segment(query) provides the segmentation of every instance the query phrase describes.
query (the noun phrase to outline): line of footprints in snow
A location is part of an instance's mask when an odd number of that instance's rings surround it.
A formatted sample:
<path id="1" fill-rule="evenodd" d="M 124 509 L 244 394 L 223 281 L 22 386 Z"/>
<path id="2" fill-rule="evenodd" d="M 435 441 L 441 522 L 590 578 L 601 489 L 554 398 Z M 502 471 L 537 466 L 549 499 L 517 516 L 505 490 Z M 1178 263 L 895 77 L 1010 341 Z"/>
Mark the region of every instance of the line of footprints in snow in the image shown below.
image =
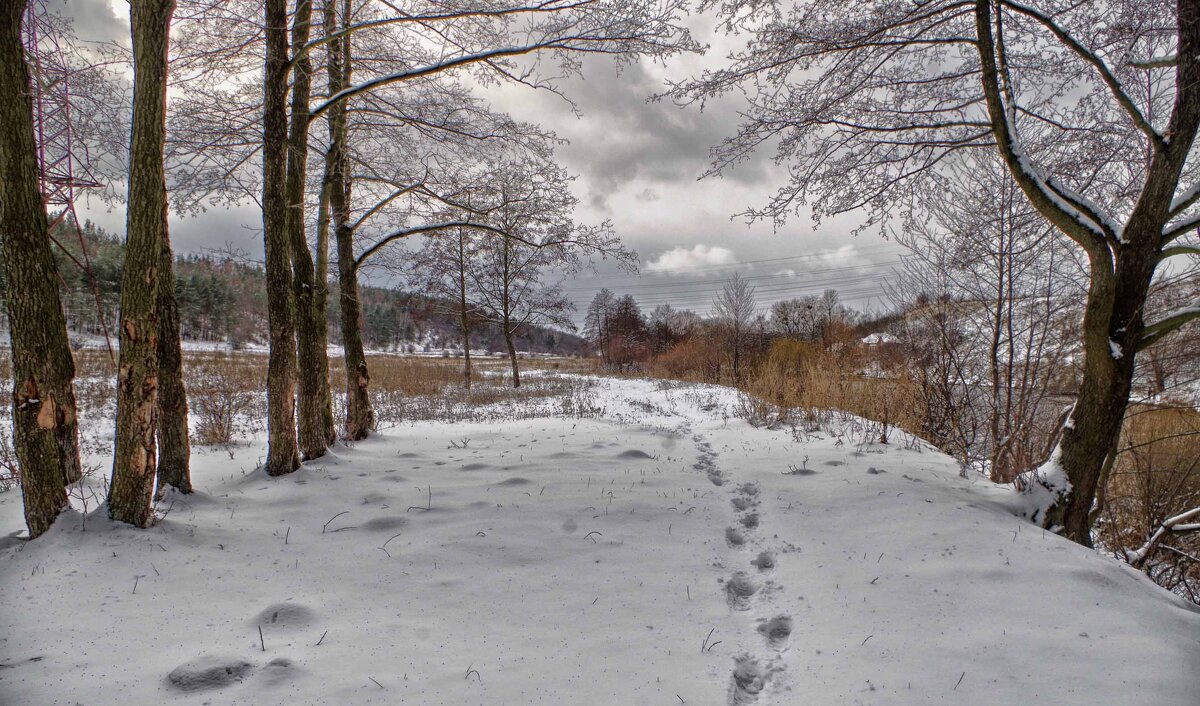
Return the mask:
<path id="1" fill-rule="evenodd" d="M 743 706 L 756 703 L 772 677 L 783 669 L 779 657 L 787 645 L 792 629 L 792 617 L 780 614 L 773 617 L 760 619 L 758 629 L 772 653 L 766 665 L 752 654 L 744 653 L 735 657 L 728 698 L 730 706 Z M 764 579 L 760 580 L 747 571 L 737 571 L 724 582 L 727 600 L 732 610 L 745 611 L 751 609 L 754 596 L 765 597 L 783 588 L 767 577 L 776 566 L 776 554 L 769 550 L 762 550 L 750 563 Z M 758 529 L 760 519 L 758 511 L 760 490 L 758 483 L 743 483 L 730 490 L 731 502 L 737 513 L 737 526 L 726 527 L 725 538 L 728 545 L 736 549 L 746 549 L 749 540 Z M 716 463 L 717 454 L 702 436 L 692 435 L 700 457 L 693 468 L 705 473 L 710 481 L 717 487 L 726 487 L 726 478 Z"/>

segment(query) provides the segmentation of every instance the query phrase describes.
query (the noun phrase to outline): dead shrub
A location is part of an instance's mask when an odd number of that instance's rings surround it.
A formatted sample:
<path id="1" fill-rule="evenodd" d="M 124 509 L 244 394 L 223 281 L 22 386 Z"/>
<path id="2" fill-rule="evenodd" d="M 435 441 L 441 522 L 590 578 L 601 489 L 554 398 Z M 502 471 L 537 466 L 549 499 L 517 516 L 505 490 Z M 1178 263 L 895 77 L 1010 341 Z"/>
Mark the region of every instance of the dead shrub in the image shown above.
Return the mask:
<path id="1" fill-rule="evenodd" d="M 239 436 L 247 435 L 263 427 L 266 413 L 264 389 L 265 383 L 266 358 L 258 355 L 218 353 L 194 353 L 185 358 L 185 379 L 191 415 L 195 421 L 193 439 L 198 445 L 228 446 Z"/>
<path id="2" fill-rule="evenodd" d="M 710 340 L 704 340 L 700 337 L 691 337 L 677 344 L 651 360 L 647 369 L 651 376 L 686 381 L 718 384 L 723 381 L 723 377 L 731 375 L 732 371 L 725 363 L 725 357 L 719 346 L 714 346 Z"/>

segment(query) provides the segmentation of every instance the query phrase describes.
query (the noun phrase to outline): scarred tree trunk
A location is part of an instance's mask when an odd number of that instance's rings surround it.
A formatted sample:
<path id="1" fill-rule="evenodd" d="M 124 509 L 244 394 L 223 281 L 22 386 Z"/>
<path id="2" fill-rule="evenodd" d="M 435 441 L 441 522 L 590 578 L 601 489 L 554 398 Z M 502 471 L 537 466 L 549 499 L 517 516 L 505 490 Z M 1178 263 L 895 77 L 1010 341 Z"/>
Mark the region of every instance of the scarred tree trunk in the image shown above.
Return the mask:
<path id="1" fill-rule="evenodd" d="M 328 368 L 327 353 L 318 334 L 315 304 L 315 276 L 313 259 L 309 250 L 305 230 L 304 208 L 307 167 L 309 118 L 308 111 L 311 83 L 311 62 L 307 51 L 294 58 L 291 109 L 291 121 L 287 170 L 287 229 L 291 248 L 297 341 L 298 444 L 305 459 L 323 457 L 329 444 L 328 431 L 324 426 L 323 403 L 327 396 L 321 394 L 321 386 L 328 387 Z M 292 38 L 293 52 L 299 52 L 308 43 L 312 7 L 311 0 L 299 0 L 293 21 Z"/>
<path id="2" fill-rule="evenodd" d="M 350 441 L 365 438 L 374 427 L 374 415 L 368 394 L 369 377 L 362 340 L 362 321 L 353 238 L 354 230 L 351 224 L 351 183 L 348 169 L 346 108 L 343 102 L 330 109 L 329 123 L 331 162 L 333 166 L 330 193 L 330 199 L 339 273 L 339 299 L 342 328 L 347 401 L 346 408 L 345 433 Z M 331 96 L 346 87 L 350 80 L 350 34 L 329 43 L 328 60 L 329 89 Z M 342 22 L 349 23 L 351 15 L 351 0 L 345 0 Z"/>
<path id="3" fill-rule="evenodd" d="M 162 258 L 159 274 L 160 281 L 158 301 L 159 335 L 157 351 L 159 370 L 158 411 L 158 494 L 162 494 L 168 486 L 184 493 L 192 492 L 190 473 L 190 445 L 188 431 L 188 408 L 183 376 L 179 313 L 174 289 L 173 256 L 166 223 L 163 223 Z"/>
<path id="4" fill-rule="evenodd" d="M 268 452 L 265 469 L 269 475 L 283 475 L 293 471 L 300 466 L 295 423 L 295 336 L 291 297 L 291 247 L 288 236 L 285 185 L 287 166 L 287 106 L 288 72 L 287 0 L 265 0 L 264 10 L 266 47 L 263 114 L 263 179 L 262 202 L 266 268 L 269 339 L 270 349 L 267 376 L 268 426 Z"/>
<path id="5" fill-rule="evenodd" d="M 58 277 L 49 244 L 47 215 L 38 187 L 38 169 L 33 131 L 29 78 L 21 44 L 21 23 L 27 3 L 15 0 L 0 6 L 0 128 L 0 223 L 13 372 L 12 410 L 14 446 L 20 468 L 25 517 L 31 539 L 45 532 L 67 503 L 64 485 L 80 478 L 76 410 L 73 387 L 74 367 L 58 290 Z"/>
<path id="6" fill-rule="evenodd" d="M 133 0 L 130 7 L 131 29 L 134 57 L 134 91 L 127 215 L 127 235 L 121 286 L 117 407 L 113 473 L 108 499 L 109 513 L 113 519 L 146 528 L 154 521 L 151 503 L 157 467 L 156 434 L 158 395 L 159 273 L 163 260 L 167 207 L 163 158 L 164 151 L 168 39 L 174 0 Z"/>

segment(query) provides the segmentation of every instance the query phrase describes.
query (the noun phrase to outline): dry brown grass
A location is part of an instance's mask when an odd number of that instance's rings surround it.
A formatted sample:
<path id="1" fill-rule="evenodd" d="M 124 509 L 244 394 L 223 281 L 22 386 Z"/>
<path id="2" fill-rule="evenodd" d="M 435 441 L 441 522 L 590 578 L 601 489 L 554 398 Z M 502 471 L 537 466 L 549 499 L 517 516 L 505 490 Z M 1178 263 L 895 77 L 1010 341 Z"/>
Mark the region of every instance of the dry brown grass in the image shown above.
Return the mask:
<path id="1" fill-rule="evenodd" d="M 193 442 L 202 445 L 227 446 L 239 438 L 265 427 L 266 404 L 264 392 L 266 381 L 266 357 L 254 354 L 218 352 L 187 352 L 184 359 L 184 374 L 190 413 L 194 420 Z"/>
<path id="2" fill-rule="evenodd" d="M 1106 483 L 1103 508 L 1097 527 L 1102 544 L 1118 556 L 1142 546 L 1167 518 L 1200 505 L 1200 411 L 1187 406 L 1161 407 L 1142 407 L 1130 409 L 1121 439 L 1121 451 Z M 1157 583 L 1196 602 L 1200 599 L 1200 531 L 1169 536 L 1143 568 Z"/>
<path id="3" fill-rule="evenodd" d="M 839 342 L 829 349 L 818 343 L 784 339 L 776 340 L 741 381 L 735 381 L 721 351 L 703 340 L 693 339 L 682 343 L 650 362 L 648 369 L 651 375 L 663 379 L 724 384 L 736 387 L 745 393 L 734 413 L 758 427 L 812 422 L 832 410 L 847 412 L 870 421 L 872 441 L 886 443 L 894 429 L 899 428 L 914 434 L 920 431 L 922 423 L 917 385 L 905 374 L 892 374 L 886 377 L 872 377 L 861 374 L 869 354 L 861 345 L 849 340 Z"/>

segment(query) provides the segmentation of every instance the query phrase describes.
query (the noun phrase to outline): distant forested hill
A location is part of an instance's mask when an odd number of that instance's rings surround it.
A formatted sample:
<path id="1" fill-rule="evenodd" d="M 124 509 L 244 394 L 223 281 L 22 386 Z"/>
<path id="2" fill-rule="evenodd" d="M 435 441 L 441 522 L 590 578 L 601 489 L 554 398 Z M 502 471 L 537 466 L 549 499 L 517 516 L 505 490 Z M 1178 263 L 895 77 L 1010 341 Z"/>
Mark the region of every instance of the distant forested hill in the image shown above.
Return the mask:
<path id="1" fill-rule="evenodd" d="M 183 340 L 225 342 L 235 347 L 266 341 L 265 285 L 262 266 L 231 253 L 179 254 L 176 260 L 176 288 Z M 124 246 L 120 237 L 87 222 L 80 234 L 71 227 L 58 227 L 54 235 L 63 302 L 70 332 L 83 336 L 102 335 L 105 322 L 111 335 L 117 320 Z M 408 292 L 367 286 L 362 287 L 365 343 L 369 349 L 410 352 L 461 348 L 456 316 L 451 303 Z M 531 327 L 516 338 L 517 348 L 522 351 L 571 355 L 581 353 L 584 343 L 577 335 L 548 328 Z M 472 339 L 472 349 L 503 351 L 503 339 L 497 327 L 480 324 Z M 330 342 L 341 343 L 336 282 L 331 282 L 329 302 Z M 94 274 L 94 282 L 86 275 L 85 267 Z M 0 279 L 0 297 L 4 285 Z"/>

